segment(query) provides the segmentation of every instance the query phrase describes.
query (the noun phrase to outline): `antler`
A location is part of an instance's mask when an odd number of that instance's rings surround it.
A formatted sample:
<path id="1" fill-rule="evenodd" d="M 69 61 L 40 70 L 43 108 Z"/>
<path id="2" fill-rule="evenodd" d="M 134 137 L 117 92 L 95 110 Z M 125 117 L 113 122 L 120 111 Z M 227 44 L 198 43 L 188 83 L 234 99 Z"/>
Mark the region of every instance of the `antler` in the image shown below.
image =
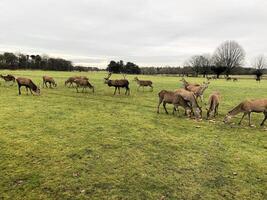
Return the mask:
<path id="1" fill-rule="evenodd" d="M 110 71 L 108 75 L 105 79 L 109 79 L 111 77 L 112 73 Z"/>

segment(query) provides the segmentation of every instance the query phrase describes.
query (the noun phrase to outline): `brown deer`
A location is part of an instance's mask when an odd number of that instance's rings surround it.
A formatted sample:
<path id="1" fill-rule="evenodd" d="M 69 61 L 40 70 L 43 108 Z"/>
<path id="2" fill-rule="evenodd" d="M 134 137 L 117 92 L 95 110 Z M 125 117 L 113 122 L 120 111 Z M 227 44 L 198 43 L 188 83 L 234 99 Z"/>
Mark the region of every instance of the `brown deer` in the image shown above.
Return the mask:
<path id="1" fill-rule="evenodd" d="M 202 110 L 200 106 L 198 104 L 196 97 L 193 92 L 191 92 L 181 88 L 181 89 L 174 90 L 176 94 L 180 94 L 185 100 L 190 102 L 190 106 L 191 106 L 193 112 L 197 118 L 202 118 Z"/>
<path id="2" fill-rule="evenodd" d="M 208 120 L 213 113 L 213 117 L 215 117 L 217 114 L 218 116 L 218 109 L 220 101 L 220 93 L 218 92 L 214 92 L 210 95 L 209 100 L 209 108 L 205 108 L 207 109 L 207 118 Z"/>
<path id="3" fill-rule="evenodd" d="M 85 76 L 72 76 L 74 77 L 69 77 L 65 82 L 65 86 L 70 85 L 67 87 L 71 87 L 72 86 L 73 87 L 74 80 L 77 79 L 82 78 L 80 79 L 90 80 Z"/>
<path id="4" fill-rule="evenodd" d="M 204 82 L 203 85 L 199 86 L 196 86 L 190 85 L 185 88 L 187 90 L 193 92 L 197 99 L 200 97 L 202 103 L 203 99 L 203 95 L 205 90 L 207 89 L 210 82 Z"/>
<path id="5" fill-rule="evenodd" d="M 182 82 L 185 89 L 189 86 L 201 86 L 199 84 L 191 83 L 187 82 L 183 77 L 180 81 Z"/>
<path id="6" fill-rule="evenodd" d="M 152 81 L 148 80 L 139 80 L 137 76 L 136 78 L 135 76 L 134 81 L 136 81 L 138 85 L 139 85 L 137 90 L 139 90 L 140 87 L 143 87 L 143 91 L 144 91 L 144 87 L 150 87 L 152 92 L 153 90 L 153 88 L 152 83 L 153 85 Z"/>
<path id="7" fill-rule="evenodd" d="M 244 113 L 239 123 L 239 125 L 240 125 L 245 116 L 248 115 L 249 121 L 249 126 L 251 126 L 251 113 L 253 112 L 258 113 L 262 113 L 264 114 L 264 118 L 261 124 L 259 125 L 263 126 L 267 118 L 267 98 L 263 98 L 265 99 L 247 100 L 246 100 L 242 102 L 237 106 L 230 111 L 228 113 L 225 117 L 224 120 L 225 123 L 228 123 L 232 117 L 240 113 Z"/>
<path id="8" fill-rule="evenodd" d="M 4 80 L 6 81 L 4 82 L 11 82 L 12 81 L 13 82 L 12 85 L 15 83 L 15 77 L 14 76 L 9 74 L 5 76 L 1 74 L 0 77 L 1 78 Z"/>
<path id="9" fill-rule="evenodd" d="M 27 94 L 28 96 L 28 88 L 33 96 L 32 90 L 33 91 L 37 94 L 40 95 L 40 89 L 35 85 L 31 79 L 20 77 L 16 78 L 16 79 L 18 86 L 19 95 L 21 95 L 21 87 L 24 86 L 26 87 Z"/>
<path id="10" fill-rule="evenodd" d="M 236 78 L 231 79 L 234 81 L 232 82 L 237 82 L 239 80 Z"/>
<path id="11" fill-rule="evenodd" d="M 109 73 L 107 77 L 105 78 L 104 79 L 104 83 L 108 85 L 110 87 L 115 87 L 114 95 L 115 95 L 118 88 L 119 92 L 120 95 L 120 88 L 124 88 L 126 89 L 125 94 L 126 96 L 127 92 L 129 96 L 130 92 L 129 83 L 127 79 L 112 80 L 108 79 L 111 77 L 112 73 Z"/>
<path id="12" fill-rule="evenodd" d="M 48 88 L 47 83 L 49 83 L 49 87 L 52 88 L 52 84 L 54 87 L 57 87 L 57 85 L 55 81 L 52 77 L 47 76 L 43 76 L 43 88 L 45 85 L 47 89 L 47 86 Z"/>
<path id="13" fill-rule="evenodd" d="M 80 87 L 84 88 L 83 89 L 82 91 L 83 93 L 86 88 L 88 88 L 92 89 L 92 90 L 94 94 L 94 86 L 89 83 L 89 81 L 83 78 L 78 78 L 74 80 L 74 82 L 76 85 L 77 94 L 79 92 L 78 89 Z"/>
<path id="14" fill-rule="evenodd" d="M 190 114 L 192 109 L 191 110 L 190 102 L 185 100 L 180 94 L 175 94 L 175 92 L 171 91 L 163 90 L 158 93 L 159 99 L 159 101 L 157 109 L 157 113 L 159 113 L 159 108 L 162 102 L 166 114 L 168 114 L 168 112 L 166 108 L 166 104 L 172 104 L 174 105 L 172 114 L 174 114 L 176 110 L 177 112 L 178 110 L 178 106 L 182 106 L 185 110 L 185 114 L 186 113 L 188 117 L 189 115 Z"/>

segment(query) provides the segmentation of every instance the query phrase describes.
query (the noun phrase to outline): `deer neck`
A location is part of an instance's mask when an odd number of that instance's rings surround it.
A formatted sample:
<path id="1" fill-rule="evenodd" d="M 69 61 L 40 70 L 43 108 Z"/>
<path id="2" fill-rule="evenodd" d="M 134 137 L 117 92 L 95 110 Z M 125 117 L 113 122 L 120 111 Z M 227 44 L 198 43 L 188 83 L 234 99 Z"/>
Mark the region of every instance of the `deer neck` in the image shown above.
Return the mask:
<path id="1" fill-rule="evenodd" d="M 230 111 L 229 112 L 228 114 L 232 116 L 234 116 L 240 113 L 241 112 L 242 112 L 241 108 L 242 104 L 243 103 L 240 104 Z"/>

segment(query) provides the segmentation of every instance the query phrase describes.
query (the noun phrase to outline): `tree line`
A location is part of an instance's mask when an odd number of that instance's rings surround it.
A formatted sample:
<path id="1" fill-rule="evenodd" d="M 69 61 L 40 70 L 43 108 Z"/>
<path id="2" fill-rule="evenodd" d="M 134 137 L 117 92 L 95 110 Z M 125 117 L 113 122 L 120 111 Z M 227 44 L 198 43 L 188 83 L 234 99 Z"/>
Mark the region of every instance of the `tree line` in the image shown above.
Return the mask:
<path id="1" fill-rule="evenodd" d="M 75 71 L 73 70 L 82 71 L 99 71 L 100 69 L 95 67 L 73 66 L 72 62 L 61 58 L 52 58 L 48 56 L 44 55 L 43 56 L 37 55 L 26 55 L 21 53 L 17 54 L 15 54 L 10 52 L 6 52 L 2 54 L 0 54 L 0 69 L 9 69 L 13 70 L 20 69 L 43 70 L 62 71 Z"/>
<path id="2" fill-rule="evenodd" d="M 215 49 L 212 55 L 208 54 L 198 55 L 193 55 L 187 60 L 185 62 L 183 67 L 144 67 L 140 68 L 137 64 L 130 62 L 125 63 L 121 60 L 116 62 L 112 59 L 105 70 L 113 73 L 134 74 L 178 74 L 182 76 L 197 76 L 201 75 L 204 77 L 213 73 L 218 78 L 222 75 L 230 76 L 230 74 L 237 75 L 256 75 L 257 79 L 260 79 L 266 72 L 267 60 L 264 55 L 259 55 L 252 60 L 250 68 L 244 68 L 245 52 L 241 45 L 240 45 L 235 41 L 225 41 Z M 73 66 L 72 62 L 61 58 L 52 58 L 48 56 L 18 54 L 7 52 L 0 54 L 0 69 L 34 69 L 45 70 L 68 71 L 99 71 L 104 70 L 96 67 Z"/>

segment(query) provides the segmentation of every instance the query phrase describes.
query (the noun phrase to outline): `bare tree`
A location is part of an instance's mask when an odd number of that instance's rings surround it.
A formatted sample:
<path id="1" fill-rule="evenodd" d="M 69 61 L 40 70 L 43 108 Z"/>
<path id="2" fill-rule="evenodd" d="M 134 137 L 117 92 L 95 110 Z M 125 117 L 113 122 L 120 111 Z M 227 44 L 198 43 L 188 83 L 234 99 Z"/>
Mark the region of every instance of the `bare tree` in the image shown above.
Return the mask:
<path id="1" fill-rule="evenodd" d="M 186 63 L 187 66 L 191 66 L 195 72 L 197 77 L 200 74 L 198 73 L 202 73 L 204 78 L 206 76 L 210 67 L 210 59 L 208 55 L 194 55 L 196 56 L 192 56 Z"/>
<path id="2" fill-rule="evenodd" d="M 255 70 L 256 80 L 259 81 L 260 81 L 263 74 L 263 72 L 267 65 L 267 61 L 265 56 L 264 55 L 260 55 L 256 57 L 255 57 L 252 62 L 252 66 L 257 70 Z"/>
<path id="3" fill-rule="evenodd" d="M 245 57 L 245 52 L 244 50 L 237 42 L 233 41 L 227 41 L 223 43 L 215 50 L 213 57 L 214 62 L 215 66 L 220 67 L 225 67 L 226 69 L 226 74 L 228 77 L 234 67 L 241 67 L 243 64 Z"/>

